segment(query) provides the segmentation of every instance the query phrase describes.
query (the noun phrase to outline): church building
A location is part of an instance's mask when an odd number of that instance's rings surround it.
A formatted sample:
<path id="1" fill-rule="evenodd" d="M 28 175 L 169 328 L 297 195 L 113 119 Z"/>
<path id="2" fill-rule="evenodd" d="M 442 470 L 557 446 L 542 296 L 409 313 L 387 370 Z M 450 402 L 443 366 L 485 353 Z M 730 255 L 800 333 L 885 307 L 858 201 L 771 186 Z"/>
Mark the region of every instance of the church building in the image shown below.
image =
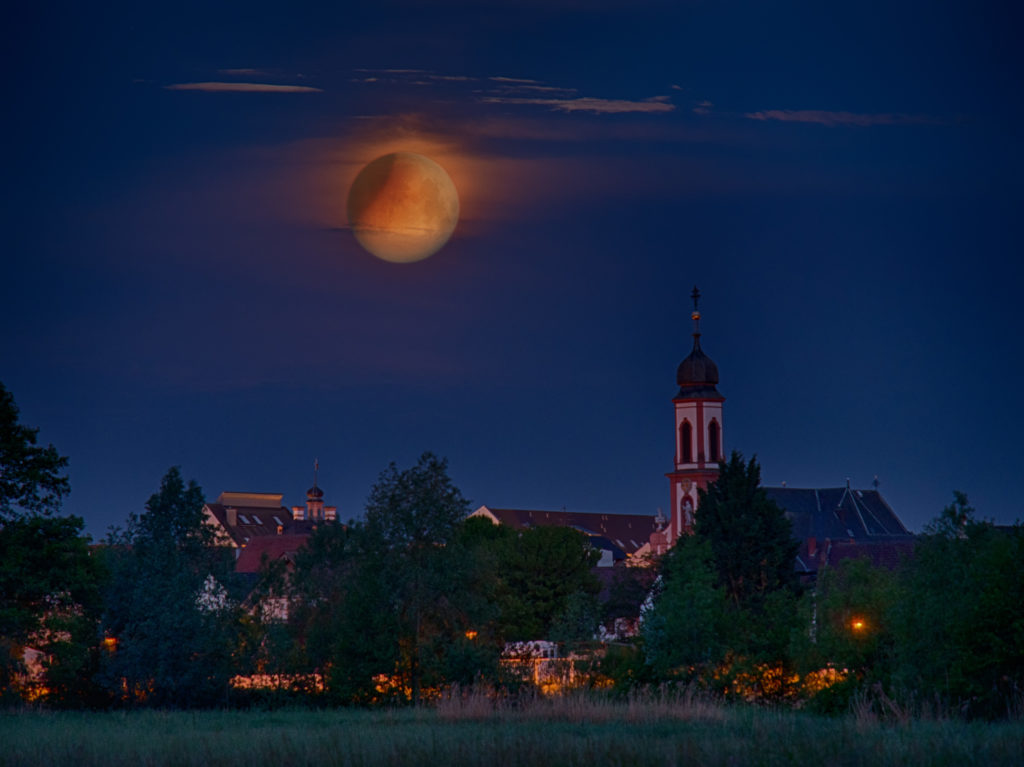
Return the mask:
<path id="1" fill-rule="evenodd" d="M 669 484 L 669 515 L 598 514 L 582 512 L 495 509 L 482 505 L 473 516 L 486 516 L 496 524 L 507 524 L 517 528 L 548 524 L 574 527 L 590 535 L 594 546 L 602 550 L 603 564 L 640 564 L 652 555 L 663 555 L 680 537 L 692 533 L 700 491 L 718 478 L 718 463 L 725 460 L 724 407 L 725 397 L 718 391 L 719 373 L 716 363 L 702 350 L 699 307 L 700 291 L 695 287 L 692 293 L 693 344 L 689 355 L 678 365 L 676 379 L 678 390 L 672 400 L 674 449 L 671 471 L 666 474 Z M 912 552 L 914 538 L 877 490 L 850 489 L 848 481 L 846 487 L 822 488 L 764 487 L 767 496 L 783 509 L 801 546 L 794 567 L 802 576 L 813 580 L 821 569 L 847 558 L 869 557 L 876 565 L 893 566 Z"/>

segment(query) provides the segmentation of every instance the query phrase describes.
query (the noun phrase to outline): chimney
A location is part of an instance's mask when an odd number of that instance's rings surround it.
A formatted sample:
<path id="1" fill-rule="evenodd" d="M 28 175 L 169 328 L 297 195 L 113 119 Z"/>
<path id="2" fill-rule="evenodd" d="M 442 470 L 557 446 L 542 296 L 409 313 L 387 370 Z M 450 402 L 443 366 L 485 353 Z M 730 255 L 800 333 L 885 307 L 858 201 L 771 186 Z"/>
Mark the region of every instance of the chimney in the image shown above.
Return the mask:
<path id="1" fill-rule="evenodd" d="M 228 526 L 235 527 L 237 526 L 237 509 L 233 507 L 228 507 L 226 510 L 226 518 Z"/>

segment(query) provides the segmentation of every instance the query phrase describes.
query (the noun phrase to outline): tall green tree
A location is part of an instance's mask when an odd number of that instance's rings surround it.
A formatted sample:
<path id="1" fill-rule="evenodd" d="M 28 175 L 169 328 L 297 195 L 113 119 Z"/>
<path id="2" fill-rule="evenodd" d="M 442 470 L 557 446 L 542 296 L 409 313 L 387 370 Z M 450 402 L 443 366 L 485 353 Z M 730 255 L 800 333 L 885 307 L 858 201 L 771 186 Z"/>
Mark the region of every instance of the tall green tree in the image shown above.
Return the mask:
<path id="1" fill-rule="evenodd" d="M 363 703 L 407 699 L 418 704 L 425 688 L 452 682 L 471 682 L 475 674 L 496 666 L 497 651 L 482 635 L 489 609 L 483 588 L 478 588 L 480 559 L 471 554 L 463 534 L 463 523 L 470 508 L 448 474 L 446 461 L 426 452 L 413 467 L 401 470 L 393 463 L 380 475 L 369 496 L 365 522 L 341 526 L 322 525 L 297 559 L 293 583 L 298 604 L 292 629 L 301 636 L 309 667 L 322 671 L 328 680 L 328 695 L 341 702 Z"/>
<path id="2" fill-rule="evenodd" d="M 792 537 L 791 526 L 781 509 L 760 489 L 760 469 L 754 457 L 748 462 L 735 450 L 728 461 L 720 464 L 718 479 L 700 492 L 693 538 L 679 541 L 664 561 L 660 594 L 647 621 L 646 637 L 651 644 L 648 660 L 670 676 L 694 674 L 726 691 L 738 679 L 748 694 L 771 698 L 790 692 L 777 682 L 788 678 L 793 662 L 791 646 L 794 631 L 799 630 L 799 585 L 794 568 L 798 544 Z"/>
<path id="3" fill-rule="evenodd" d="M 193 480 L 186 484 L 176 466 L 163 477 L 159 491 L 148 500 L 144 514 L 130 516 L 126 532 L 111 537 L 112 580 L 106 595 L 105 632 L 116 640 L 116 650 L 107 658 L 104 680 L 113 693 L 122 695 L 126 702 L 157 706 L 186 707 L 220 704 L 225 700 L 232 669 L 231 656 L 238 628 L 238 614 L 230 603 L 202 598 L 212 584 L 215 597 L 220 585 L 230 581 L 230 553 L 213 545 L 213 530 L 203 523 L 203 493 Z"/>
<path id="4" fill-rule="evenodd" d="M 694 534 L 698 540 L 707 541 L 710 546 L 719 584 L 736 607 L 761 607 L 768 594 L 783 588 L 796 592 L 798 581 L 794 567 L 799 544 L 793 537 L 791 524 L 780 507 L 768 498 L 760 483 L 760 469 L 755 456 L 746 463 L 740 453 L 733 451 L 728 461 L 719 465 L 719 477 L 705 489 L 700 491 Z"/>
<path id="5" fill-rule="evenodd" d="M 0 697 L 9 699 L 27 691 L 21 688 L 28 679 L 23 661 L 27 646 L 44 653 L 46 702 L 62 705 L 92 702 L 95 697 L 90 683 L 97 652 L 95 628 L 99 606 L 98 593 L 102 570 L 91 556 L 82 518 L 56 515 L 70 487 L 64 471 L 69 461 L 52 446 L 37 446 L 38 430 L 19 424 L 19 411 L 10 392 L 0 382 Z"/>
<path id="6" fill-rule="evenodd" d="M 52 514 L 59 510 L 62 500 L 71 490 L 65 471 L 69 459 L 60 455 L 52 444 L 45 447 L 37 445 L 38 430 L 19 424 L 19 411 L 10 392 L 0 382 L 0 521 L 27 514 Z"/>

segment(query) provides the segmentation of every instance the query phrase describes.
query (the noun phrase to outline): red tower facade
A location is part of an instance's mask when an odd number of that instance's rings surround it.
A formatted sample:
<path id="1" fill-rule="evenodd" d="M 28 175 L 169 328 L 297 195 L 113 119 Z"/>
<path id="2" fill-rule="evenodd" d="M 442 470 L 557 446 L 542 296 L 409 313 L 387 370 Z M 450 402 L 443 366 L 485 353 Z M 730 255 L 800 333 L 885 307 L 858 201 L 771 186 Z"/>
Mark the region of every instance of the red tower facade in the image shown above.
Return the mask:
<path id="1" fill-rule="evenodd" d="M 694 324 L 692 352 L 680 364 L 677 371 L 677 383 L 680 388 L 673 400 L 675 417 L 675 445 L 674 470 L 666 475 L 670 483 L 670 513 L 655 550 L 669 548 L 682 535 L 691 532 L 698 501 L 698 490 L 704 488 L 718 477 L 718 464 L 724 457 L 723 403 L 725 399 L 716 388 L 719 378 L 717 366 L 701 349 L 700 336 L 699 290 L 695 287 L 691 296 L 694 302 L 692 317 Z"/>

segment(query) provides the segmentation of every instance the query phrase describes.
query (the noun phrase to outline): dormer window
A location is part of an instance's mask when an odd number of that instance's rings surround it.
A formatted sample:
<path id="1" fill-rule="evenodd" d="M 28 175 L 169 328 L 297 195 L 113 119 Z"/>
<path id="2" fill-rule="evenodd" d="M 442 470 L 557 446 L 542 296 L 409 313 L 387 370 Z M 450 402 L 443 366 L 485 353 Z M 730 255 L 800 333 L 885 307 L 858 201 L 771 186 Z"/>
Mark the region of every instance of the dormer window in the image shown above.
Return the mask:
<path id="1" fill-rule="evenodd" d="M 251 524 L 249 520 L 245 515 L 239 513 L 238 517 L 243 524 Z"/>
<path id="2" fill-rule="evenodd" d="M 253 514 L 252 516 L 255 521 L 255 524 L 261 525 L 263 524 L 259 517 L 257 515 Z"/>
<path id="3" fill-rule="evenodd" d="M 283 526 L 283 523 L 280 518 L 276 515 L 274 515 L 273 518 L 275 522 L 279 527 Z"/>

